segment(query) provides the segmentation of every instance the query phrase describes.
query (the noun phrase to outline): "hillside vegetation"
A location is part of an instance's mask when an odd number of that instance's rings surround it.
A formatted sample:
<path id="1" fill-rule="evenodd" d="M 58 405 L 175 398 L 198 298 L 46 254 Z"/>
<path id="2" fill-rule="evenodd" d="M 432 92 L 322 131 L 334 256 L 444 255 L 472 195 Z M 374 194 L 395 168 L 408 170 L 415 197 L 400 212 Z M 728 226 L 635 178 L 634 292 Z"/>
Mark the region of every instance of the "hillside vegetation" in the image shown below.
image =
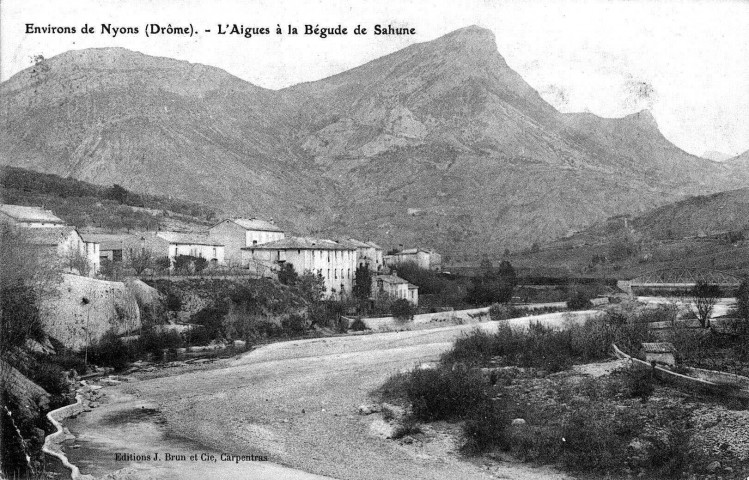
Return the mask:
<path id="1" fill-rule="evenodd" d="M 749 230 L 749 189 L 738 189 L 706 196 L 696 196 L 656 208 L 636 217 L 622 216 L 612 217 L 574 235 L 551 242 L 536 249 L 515 253 L 510 258 L 521 274 L 552 275 L 576 275 L 623 278 L 633 277 L 644 271 L 675 267 L 722 270 L 738 275 L 749 274 L 749 246 L 747 234 Z"/>
<path id="2" fill-rule="evenodd" d="M 199 204 L 157 196 L 136 193 L 119 186 L 106 187 L 52 174 L 45 174 L 20 168 L 2 167 L 0 171 L 0 199 L 1 203 L 43 207 L 51 210 L 68 224 L 81 228 L 90 227 L 112 231 L 125 230 L 153 230 L 162 229 L 176 222 L 204 226 L 216 218 L 216 210 Z"/>

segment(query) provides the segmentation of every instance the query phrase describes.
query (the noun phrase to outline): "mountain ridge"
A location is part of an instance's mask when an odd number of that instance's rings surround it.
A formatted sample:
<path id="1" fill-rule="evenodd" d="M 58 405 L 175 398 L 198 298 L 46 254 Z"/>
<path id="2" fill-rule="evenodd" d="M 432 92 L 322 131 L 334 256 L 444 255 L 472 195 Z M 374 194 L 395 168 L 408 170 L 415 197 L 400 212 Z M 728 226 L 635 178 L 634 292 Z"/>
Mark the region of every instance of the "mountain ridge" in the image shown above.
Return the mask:
<path id="1" fill-rule="evenodd" d="M 363 236 L 385 244 L 423 244 L 460 253 L 478 250 L 490 253 L 549 240 L 619 213 L 634 213 L 687 196 L 740 187 L 749 178 L 745 168 L 711 162 L 686 153 L 663 137 L 651 112 L 640 112 L 617 119 L 606 119 L 590 114 L 560 113 L 509 67 L 497 50 L 493 32 L 472 26 L 411 46 L 330 77 L 277 90 L 263 89 L 214 67 L 119 50 L 101 50 L 54 57 L 0 84 L 6 121 L 0 128 L 0 143 L 8 147 L 0 155 L 0 163 L 106 184 L 118 183 L 134 190 L 200 201 L 223 209 L 228 214 L 251 214 L 285 219 L 300 234 Z"/>

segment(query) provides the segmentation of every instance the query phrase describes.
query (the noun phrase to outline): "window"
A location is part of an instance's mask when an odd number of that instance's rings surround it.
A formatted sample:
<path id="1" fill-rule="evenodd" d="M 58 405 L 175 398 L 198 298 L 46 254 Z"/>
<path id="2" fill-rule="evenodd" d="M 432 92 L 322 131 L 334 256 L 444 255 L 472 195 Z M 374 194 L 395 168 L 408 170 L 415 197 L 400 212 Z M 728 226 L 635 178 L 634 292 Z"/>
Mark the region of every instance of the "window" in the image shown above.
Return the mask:
<path id="1" fill-rule="evenodd" d="M 213 247 L 213 257 L 216 258 L 217 256 L 217 248 L 215 247 Z"/>
<path id="2" fill-rule="evenodd" d="M 121 249 L 119 250 L 113 250 L 112 261 L 115 262 L 122 262 L 122 251 Z"/>
<path id="3" fill-rule="evenodd" d="M 347 271 L 347 278 L 351 279 L 349 278 L 351 278 L 351 274 L 350 267 Z"/>
<path id="4" fill-rule="evenodd" d="M 337 270 L 335 268 L 334 271 L 334 278 L 336 279 L 338 278 L 337 274 Z"/>

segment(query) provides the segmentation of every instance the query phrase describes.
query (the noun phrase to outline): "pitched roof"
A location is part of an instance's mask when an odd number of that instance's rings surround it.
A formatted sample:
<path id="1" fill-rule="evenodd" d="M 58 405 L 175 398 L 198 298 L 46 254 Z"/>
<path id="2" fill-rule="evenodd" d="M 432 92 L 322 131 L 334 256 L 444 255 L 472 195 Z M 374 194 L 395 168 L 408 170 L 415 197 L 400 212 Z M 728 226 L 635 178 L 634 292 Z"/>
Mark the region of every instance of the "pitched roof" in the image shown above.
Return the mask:
<path id="1" fill-rule="evenodd" d="M 386 283 L 395 284 L 410 284 L 407 280 L 401 278 L 396 275 L 388 274 L 384 274 L 382 275 L 377 275 L 375 280 L 380 280 Z"/>
<path id="2" fill-rule="evenodd" d="M 211 240 L 210 237 L 204 234 L 189 233 L 183 232 L 159 232 L 156 236 L 165 240 L 172 244 L 193 245 L 224 246 L 221 243 Z"/>
<path id="3" fill-rule="evenodd" d="M 73 233 L 78 235 L 76 230 L 72 227 L 43 227 L 39 228 L 30 228 L 24 229 L 23 237 L 30 245 L 47 246 L 56 246 L 62 243 Z"/>
<path id="4" fill-rule="evenodd" d="M 375 243 L 371 241 L 364 242 L 367 244 L 367 245 L 376 249 L 382 250 L 382 247 Z"/>
<path id="5" fill-rule="evenodd" d="M 352 245 L 357 248 L 371 248 L 371 246 L 366 243 L 353 238 L 348 238 L 350 239 L 342 240 L 344 241 L 339 240 L 339 243 L 348 243 Z"/>
<path id="6" fill-rule="evenodd" d="M 272 223 L 264 220 L 254 218 L 248 219 L 240 218 L 231 219 L 229 220 L 248 230 L 254 230 L 276 232 L 283 232 L 279 227 Z"/>
<path id="7" fill-rule="evenodd" d="M 0 211 L 13 218 L 17 221 L 28 222 L 53 223 L 64 224 L 64 221 L 55 215 L 50 210 L 46 210 L 38 207 L 3 204 L 0 204 Z"/>
<path id="8" fill-rule="evenodd" d="M 267 243 L 241 248 L 244 250 L 253 250 L 257 249 L 264 250 L 299 250 L 303 249 L 308 250 L 355 250 L 357 247 L 344 242 L 338 242 L 327 239 L 320 239 L 309 237 L 288 237 L 283 239 Z"/>
<path id="9" fill-rule="evenodd" d="M 98 243 L 100 244 L 100 251 L 113 250 L 118 250 L 123 248 L 124 244 L 131 240 L 134 236 L 125 234 L 82 234 L 81 236 L 85 242 Z"/>

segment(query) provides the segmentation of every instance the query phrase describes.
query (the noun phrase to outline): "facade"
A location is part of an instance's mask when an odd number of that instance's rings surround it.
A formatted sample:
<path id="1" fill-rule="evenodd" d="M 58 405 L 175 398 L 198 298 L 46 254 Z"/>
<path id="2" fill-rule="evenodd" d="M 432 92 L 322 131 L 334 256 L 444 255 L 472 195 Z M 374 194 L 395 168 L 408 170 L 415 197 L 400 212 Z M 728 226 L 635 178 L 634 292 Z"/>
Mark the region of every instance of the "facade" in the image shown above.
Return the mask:
<path id="1" fill-rule="evenodd" d="M 225 249 L 225 257 L 227 264 L 234 265 L 240 265 L 242 259 L 241 248 L 272 242 L 285 238 L 284 232 L 273 223 L 253 218 L 249 219 L 236 218 L 234 219 L 227 219 L 215 225 L 209 229 L 209 237 L 218 243 L 224 245 Z"/>
<path id="2" fill-rule="evenodd" d="M 0 204 L 0 221 L 16 226 L 30 228 L 38 228 L 61 227 L 65 225 L 65 222 L 50 211 L 37 207 L 2 204 Z"/>
<path id="3" fill-rule="evenodd" d="M 393 299 L 403 299 L 407 300 L 417 307 L 418 303 L 418 287 L 399 277 L 393 274 L 387 275 L 377 275 L 373 278 L 372 287 L 373 290 L 372 295 L 375 299 L 384 292 Z"/>
<path id="4" fill-rule="evenodd" d="M 158 249 L 151 247 L 152 251 L 158 256 L 167 256 L 173 261 L 176 256 L 183 255 L 187 255 L 204 258 L 213 263 L 222 265 L 225 264 L 225 250 L 223 245 L 205 235 L 191 233 L 171 232 L 159 232 L 153 236 L 141 237 L 144 243 L 147 247 L 154 246 Z"/>
<path id="5" fill-rule="evenodd" d="M 98 253 L 100 265 L 102 260 L 108 260 L 116 263 L 123 262 L 127 259 L 125 254 L 132 245 L 135 240 L 133 235 L 117 234 L 82 234 L 84 241 L 96 243 L 99 245 Z"/>
<path id="6" fill-rule="evenodd" d="M 386 265 L 396 267 L 403 263 L 413 263 L 421 268 L 426 269 L 439 271 L 441 268 L 442 259 L 440 254 L 432 250 L 427 250 L 419 248 L 410 248 L 390 255 L 386 255 L 384 259 Z"/>
<path id="7" fill-rule="evenodd" d="M 242 250 L 243 266 L 251 267 L 253 264 L 272 265 L 276 270 L 286 263 L 291 264 L 299 275 L 308 272 L 319 275 L 324 279 L 326 298 L 338 297 L 348 294 L 352 291 L 353 283 L 357 261 L 356 247 L 346 242 L 338 242 L 331 240 L 306 237 L 288 237 L 274 242 L 245 247 Z"/>
<path id="8" fill-rule="evenodd" d="M 54 227 L 34 227 L 25 229 L 26 238 L 29 244 L 36 250 L 36 254 L 42 256 L 44 260 L 71 272 L 75 267 L 71 260 L 76 254 L 85 259 L 89 265 L 88 272 L 75 271 L 77 273 L 92 276 L 99 271 L 98 246 L 95 242 L 85 242 L 75 228 L 68 226 L 56 226 Z"/>
<path id="9" fill-rule="evenodd" d="M 339 243 L 348 243 L 355 247 L 357 252 L 357 267 L 365 265 L 369 268 L 370 272 L 381 272 L 385 265 L 383 257 L 383 249 L 378 245 L 373 242 L 364 242 L 354 239 L 348 239 L 343 241 L 339 241 Z"/>

